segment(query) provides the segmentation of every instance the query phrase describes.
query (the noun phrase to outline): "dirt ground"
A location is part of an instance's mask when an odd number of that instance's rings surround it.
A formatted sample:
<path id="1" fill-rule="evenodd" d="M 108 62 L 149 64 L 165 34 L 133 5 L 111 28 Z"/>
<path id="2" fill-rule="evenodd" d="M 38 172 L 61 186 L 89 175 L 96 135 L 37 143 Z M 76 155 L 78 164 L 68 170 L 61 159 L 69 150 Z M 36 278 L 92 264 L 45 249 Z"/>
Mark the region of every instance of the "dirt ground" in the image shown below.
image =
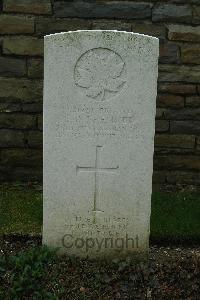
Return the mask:
<path id="1" fill-rule="evenodd" d="M 93 260 L 74 258 L 73 259 L 66 256 L 60 257 L 46 267 L 46 275 L 43 282 L 47 291 L 56 295 L 57 299 L 68 299 L 72 300 L 79 299 L 166 299 L 200 299 L 200 246 L 196 245 L 190 246 L 169 246 L 151 245 L 148 264 L 135 264 L 128 261 L 114 261 L 109 264 L 105 262 L 100 262 Z M 1 251 L 1 255 L 13 255 L 22 250 L 26 250 L 36 246 L 41 245 L 41 237 L 7 237 L 0 240 Z M 21 299 L 33 299 L 30 294 L 30 297 Z"/>

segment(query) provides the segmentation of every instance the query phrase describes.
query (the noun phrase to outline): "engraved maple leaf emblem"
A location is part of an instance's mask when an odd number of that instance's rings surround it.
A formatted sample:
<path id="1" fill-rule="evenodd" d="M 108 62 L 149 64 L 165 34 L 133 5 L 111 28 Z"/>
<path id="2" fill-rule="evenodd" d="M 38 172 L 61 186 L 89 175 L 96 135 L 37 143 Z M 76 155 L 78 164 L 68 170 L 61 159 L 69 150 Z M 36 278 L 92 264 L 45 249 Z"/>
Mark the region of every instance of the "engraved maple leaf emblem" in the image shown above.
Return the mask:
<path id="1" fill-rule="evenodd" d="M 97 98 L 97 100 L 103 100 L 107 97 L 111 96 L 116 93 L 120 91 L 126 81 L 124 76 L 125 70 L 125 65 L 120 56 L 114 52 L 108 49 L 101 48 L 97 48 L 88 51 L 83 55 L 77 63 L 75 70 L 75 83 L 80 87 L 85 88 L 87 96 L 93 98 Z"/>

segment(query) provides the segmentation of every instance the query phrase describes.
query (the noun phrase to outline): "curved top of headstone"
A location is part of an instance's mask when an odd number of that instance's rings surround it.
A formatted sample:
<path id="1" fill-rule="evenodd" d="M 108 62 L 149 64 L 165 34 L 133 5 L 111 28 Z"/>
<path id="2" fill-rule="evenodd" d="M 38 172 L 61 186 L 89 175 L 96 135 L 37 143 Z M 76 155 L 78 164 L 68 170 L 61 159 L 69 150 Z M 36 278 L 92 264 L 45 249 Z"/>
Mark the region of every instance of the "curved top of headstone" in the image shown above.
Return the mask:
<path id="1" fill-rule="evenodd" d="M 159 41 L 157 38 L 141 34 L 123 31 L 111 30 L 79 30 L 75 31 L 63 32 L 45 36 L 45 53 L 51 49 L 55 50 L 53 55 L 58 62 L 61 58 L 64 64 L 66 53 L 68 53 L 71 57 L 70 61 L 73 62 L 73 82 L 77 88 L 90 99 L 95 99 L 98 101 L 108 100 L 119 94 L 124 88 L 127 82 L 127 72 L 129 63 L 127 61 L 129 55 L 131 61 L 134 61 L 134 68 L 136 71 L 136 62 L 140 61 L 142 65 L 147 63 L 150 68 L 150 61 L 154 62 L 157 60 L 159 52 Z"/>
<path id="2" fill-rule="evenodd" d="M 77 34 L 79 35 L 82 34 L 96 35 L 101 34 L 103 33 L 112 35 L 112 34 L 116 36 L 117 35 L 126 35 L 134 37 L 141 38 L 154 41 L 159 42 L 159 39 L 155 37 L 143 34 L 131 32 L 114 30 L 75 30 L 77 31 L 72 31 L 62 32 L 51 34 L 44 36 L 45 39 L 54 38 L 62 38 L 66 36 Z"/>

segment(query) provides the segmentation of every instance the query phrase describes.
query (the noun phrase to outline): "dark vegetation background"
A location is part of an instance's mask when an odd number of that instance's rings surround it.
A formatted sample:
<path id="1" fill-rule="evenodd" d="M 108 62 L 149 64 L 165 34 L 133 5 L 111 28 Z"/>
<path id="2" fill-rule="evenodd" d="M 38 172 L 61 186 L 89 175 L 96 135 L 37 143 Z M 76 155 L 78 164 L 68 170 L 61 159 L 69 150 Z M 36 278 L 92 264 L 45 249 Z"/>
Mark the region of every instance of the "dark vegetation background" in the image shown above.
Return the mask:
<path id="1" fill-rule="evenodd" d="M 42 114 L 43 60 L 43 36 L 50 33 L 81 29 L 113 29 L 137 32 L 159 37 L 160 41 L 160 50 L 158 88 L 156 126 L 154 173 L 154 183 L 161 184 L 173 184 L 200 185 L 200 45 L 200 0 L 148 1 L 89 1 L 13 0 L 2 0 L 0 7 L 0 181 L 27 181 L 42 180 Z"/>

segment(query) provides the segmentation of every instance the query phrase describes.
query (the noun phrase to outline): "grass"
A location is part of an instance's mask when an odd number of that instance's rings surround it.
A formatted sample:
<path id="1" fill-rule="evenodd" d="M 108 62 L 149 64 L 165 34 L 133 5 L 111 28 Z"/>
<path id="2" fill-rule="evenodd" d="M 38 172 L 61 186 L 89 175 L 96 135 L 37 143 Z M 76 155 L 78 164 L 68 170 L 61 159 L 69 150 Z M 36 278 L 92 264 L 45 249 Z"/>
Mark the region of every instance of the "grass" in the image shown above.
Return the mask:
<path id="1" fill-rule="evenodd" d="M 200 241 L 200 194 L 194 192 L 192 193 L 180 192 L 178 193 L 154 193 L 152 197 L 152 203 L 151 226 L 151 236 L 152 240 L 159 241 L 163 241 L 167 240 L 172 241 L 186 241 L 193 242 Z"/>
<path id="2" fill-rule="evenodd" d="M 173 241 L 200 241 L 200 194 L 193 192 L 165 193 L 157 192 L 152 195 L 151 233 L 151 240 L 156 241 L 170 240 Z M 0 185 L 0 209 L 1 213 L 0 224 L 0 235 L 7 234 L 40 234 L 42 226 L 42 193 L 30 186 L 4 185 Z"/>
<path id="3" fill-rule="evenodd" d="M 0 224 L 0 235 L 5 234 L 37 234 L 41 233 L 42 221 L 42 193 L 30 187 L 24 187 L 18 186 L 0 185 L 0 209 L 1 213 Z"/>

